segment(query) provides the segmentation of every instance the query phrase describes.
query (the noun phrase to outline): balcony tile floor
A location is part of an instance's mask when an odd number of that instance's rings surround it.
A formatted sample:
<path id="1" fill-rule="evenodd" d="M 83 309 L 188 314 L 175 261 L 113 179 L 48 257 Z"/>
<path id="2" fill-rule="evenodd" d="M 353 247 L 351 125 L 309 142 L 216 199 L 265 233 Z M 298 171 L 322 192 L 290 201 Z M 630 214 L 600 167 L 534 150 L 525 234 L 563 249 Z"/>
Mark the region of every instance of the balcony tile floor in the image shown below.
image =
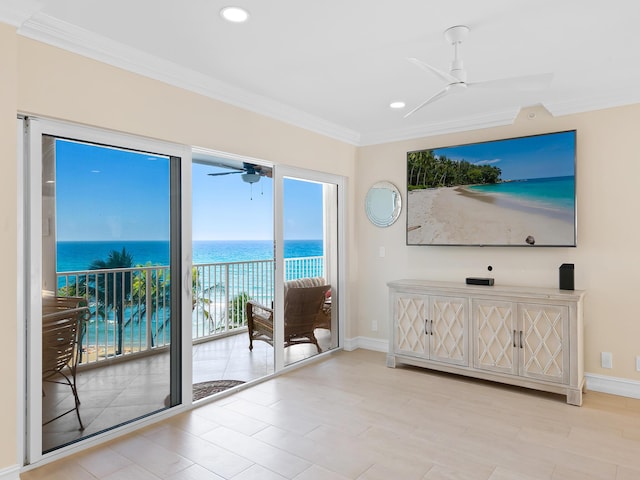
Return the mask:
<path id="1" fill-rule="evenodd" d="M 80 371 L 77 376 L 77 386 L 81 402 L 80 413 L 85 429 L 81 431 L 74 411 L 43 426 L 43 451 L 49 450 L 97 433 L 109 428 L 165 408 L 165 402 L 169 393 L 169 355 L 164 353 Z M 243 333 L 193 345 L 193 383 L 214 380 L 240 380 L 246 382 L 272 374 L 274 369 L 273 348 L 263 341 L 254 342 L 254 350 L 249 352 L 247 334 Z M 44 383 L 43 416 L 45 421 L 73 407 L 73 397 L 68 386 L 49 383 Z M 285 348 L 285 364 L 291 363 L 316 355 L 315 345 L 304 344 Z M 330 347 L 331 333 L 327 330 L 317 330 L 316 334 L 323 351 Z"/>

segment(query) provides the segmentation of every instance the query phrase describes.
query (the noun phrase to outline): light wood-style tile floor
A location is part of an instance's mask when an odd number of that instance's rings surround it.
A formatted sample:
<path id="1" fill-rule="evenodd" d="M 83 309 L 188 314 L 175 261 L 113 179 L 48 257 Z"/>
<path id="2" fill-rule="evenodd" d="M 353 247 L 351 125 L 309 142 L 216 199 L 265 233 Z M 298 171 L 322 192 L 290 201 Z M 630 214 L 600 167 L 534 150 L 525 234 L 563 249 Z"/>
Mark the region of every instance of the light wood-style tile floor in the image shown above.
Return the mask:
<path id="1" fill-rule="evenodd" d="M 588 391 L 582 407 L 568 406 L 563 397 L 411 368 L 387 369 L 384 354 L 362 350 L 340 352 L 311 365 L 270 380 L 90 450 L 22 474 L 22 480 L 54 479 L 75 480 L 93 479 L 174 480 L 368 479 L 549 480 L 640 480 L 640 401 Z"/>

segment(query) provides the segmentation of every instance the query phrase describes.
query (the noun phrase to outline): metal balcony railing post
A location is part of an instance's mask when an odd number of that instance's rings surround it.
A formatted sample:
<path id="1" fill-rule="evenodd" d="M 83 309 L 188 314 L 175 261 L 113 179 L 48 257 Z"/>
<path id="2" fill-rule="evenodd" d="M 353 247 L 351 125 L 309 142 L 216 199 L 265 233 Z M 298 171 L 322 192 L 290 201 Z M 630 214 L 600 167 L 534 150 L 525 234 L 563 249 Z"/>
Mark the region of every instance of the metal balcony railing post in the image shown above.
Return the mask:
<path id="1" fill-rule="evenodd" d="M 224 316 L 225 320 L 225 326 L 224 331 L 227 332 L 229 331 L 229 315 L 228 315 L 230 303 L 229 302 L 229 296 L 230 284 L 229 280 L 230 276 L 229 274 L 230 266 L 229 264 L 225 264 L 225 300 L 224 304 L 225 308 Z"/>
<path id="2" fill-rule="evenodd" d="M 146 274 L 145 281 L 145 327 L 146 343 L 145 341 L 146 350 L 149 350 L 153 348 L 152 324 L 153 312 L 153 306 L 149 278 L 150 270 L 144 273 Z"/>

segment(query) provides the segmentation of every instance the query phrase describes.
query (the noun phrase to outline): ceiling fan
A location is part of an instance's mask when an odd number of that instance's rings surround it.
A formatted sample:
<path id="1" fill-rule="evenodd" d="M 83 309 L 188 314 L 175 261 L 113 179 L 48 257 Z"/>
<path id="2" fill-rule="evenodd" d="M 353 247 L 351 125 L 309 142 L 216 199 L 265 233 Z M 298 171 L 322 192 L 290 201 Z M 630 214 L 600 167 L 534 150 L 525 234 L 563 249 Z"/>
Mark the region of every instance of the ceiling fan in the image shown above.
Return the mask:
<path id="1" fill-rule="evenodd" d="M 407 59 L 420 68 L 434 74 L 446 82 L 445 87 L 408 112 L 404 117 L 405 119 L 422 108 L 450 94 L 463 92 L 468 88 L 502 88 L 524 90 L 539 90 L 550 84 L 553 74 L 549 73 L 534 75 L 513 77 L 477 82 L 467 82 L 467 73 L 463 66 L 463 61 L 458 57 L 460 43 L 468 36 L 470 29 L 464 25 L 458 25 L 448 28 L 444 33 L 445 38 L 454 48 L 454 57 L 448 73 L 415 58 Z"/>
<path id="2" fill-rule="evenodd" d="M 252 164 L 247 162 L 243 162 L 243 167 L 239 168 L 226 165 L 223 167 L 234 169 L 234 171 L 214 173 L 209 173 L 208 176 L 219 176 L 233 174 L 241 174 L 241 179 L 246 183 L 252 184 L 258 182 L 262 176 L 271 177 L 271 170 L 270 168 L 259 165 Z"/>

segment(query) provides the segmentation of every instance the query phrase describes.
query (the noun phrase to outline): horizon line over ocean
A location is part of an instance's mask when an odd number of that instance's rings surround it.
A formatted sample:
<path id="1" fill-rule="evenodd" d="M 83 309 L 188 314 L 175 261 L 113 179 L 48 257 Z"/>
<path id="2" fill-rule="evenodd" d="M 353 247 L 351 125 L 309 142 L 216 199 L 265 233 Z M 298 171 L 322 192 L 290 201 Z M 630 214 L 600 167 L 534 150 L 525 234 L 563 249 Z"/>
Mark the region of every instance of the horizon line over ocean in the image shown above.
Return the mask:
<path id="1" fill-rule="evenodd" d="M 491 194 L 505 195 L 517 201 L 536 204 L 545 207 L 573 213 L 575 209 L 575 175 L 565 176 L 512 180 L 494 184 L 476 185 L 466 187 L 471 190 Z"/>
<path id="2" fill-rule="evenodd" d="M 56 272 L 66 272 L 87 270 L 91 263 L 97 260 L 106 260 L 111 251 L 121 251 L 123 247 L 132 255 L 134 265 L 168 265 L 170 256 L 169 241 L 157 240 L 126 240 L 116 241 L 58 241 L 56 245 Z M 274 258 L 273 240 L 194 240 L 192 244 L 193 254 L 193 264 L 224 263 L 257 260 L 269 260 Z M 289 258 L 323 256 L 323 242 L 320 238 L 316 240 L 284 240 L 284 257 Z"/>

